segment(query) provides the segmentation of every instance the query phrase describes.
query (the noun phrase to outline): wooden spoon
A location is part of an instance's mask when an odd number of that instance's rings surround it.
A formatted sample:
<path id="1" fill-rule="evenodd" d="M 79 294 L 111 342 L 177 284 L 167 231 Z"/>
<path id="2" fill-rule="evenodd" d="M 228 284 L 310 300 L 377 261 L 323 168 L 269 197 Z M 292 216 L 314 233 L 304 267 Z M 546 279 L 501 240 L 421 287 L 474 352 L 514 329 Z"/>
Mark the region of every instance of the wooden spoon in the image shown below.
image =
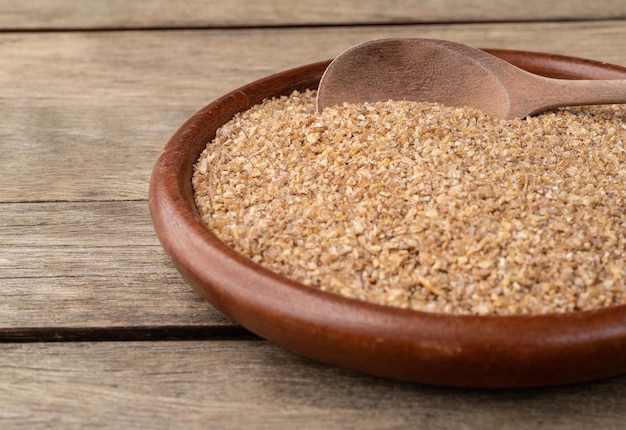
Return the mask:
<path id="1" fill-rule="evenodd" d="M 400 100 L 438 102 L 450 106 L 470 106 L 487 113 L 496 114 L 509 119 L 529 115 L 562 106 L 598 104 L 626 103 L 626 80 L 568 80 L 548 78 L 530 73 L 481 50 L 450 41 L 427 39 L 396 39 L 372 40 L 352 47 L 333 60 L 324 73 L 319 84 L 317 99 L 318 113 L 327 107 L 340 105 L 344 102 L 368 102 Z"/>

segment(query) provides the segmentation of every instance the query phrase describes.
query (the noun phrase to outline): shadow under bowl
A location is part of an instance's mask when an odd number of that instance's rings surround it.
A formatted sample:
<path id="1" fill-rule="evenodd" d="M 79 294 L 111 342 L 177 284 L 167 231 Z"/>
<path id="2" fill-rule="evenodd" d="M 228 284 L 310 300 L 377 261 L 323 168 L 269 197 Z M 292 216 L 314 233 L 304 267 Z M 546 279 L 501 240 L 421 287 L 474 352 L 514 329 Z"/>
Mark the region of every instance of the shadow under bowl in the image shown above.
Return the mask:
<path id="1" fill-rule="evenodd" d="M 308 287 L 267 270 L 232 250 L 222 242 L 203 224 L 194 204 L 191 178 L 194 164 L 207 143 L 213 139 L 217 129 L 235 115 L 268 98 L 289 94 L 295 90 L 316 89 L 329 60 L 277 73 L 230 92 L 202 109 L 185 122 L 165 146 L 154 167 L 150 184 L 149 203 L 154 227 L 165 250 L 185 279 L 216 308 L 234 321 L 262 337 L 293 351 L 326 363 L 384 377 L 431 384 L 470 387 L 522 387 L 556 385 L 608 377 L 626 372 L 626 306 L 616 306 L 600 310 L 531 316 L 476 316 L 427 313 L 362 302 Z M 522 68 L 544 76 L 572 79 L 626 79 L 626 68 L 577 58 L 529 52 L 502 50 L 485 50 Z"/>

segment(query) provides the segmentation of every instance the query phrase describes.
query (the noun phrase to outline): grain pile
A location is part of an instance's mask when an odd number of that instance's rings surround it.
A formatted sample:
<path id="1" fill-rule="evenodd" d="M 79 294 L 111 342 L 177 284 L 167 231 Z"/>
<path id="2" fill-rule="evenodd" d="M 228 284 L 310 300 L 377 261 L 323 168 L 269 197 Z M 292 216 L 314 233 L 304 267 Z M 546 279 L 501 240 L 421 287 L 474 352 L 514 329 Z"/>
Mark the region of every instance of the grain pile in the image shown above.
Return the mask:
<path id="1" fill-rule="evenodd" d="M 626 106 L 571 108 L 524 119 L 506 120 L 466 108 L 451 108 L 429 103 L 393 102 L 343 106 L 315 114 L 315 92 L 309 91 L 268 101 L 238 115 L 218 130 L 216 139 L 209 143 L 195 166 L 193 181 L 196 203 L 207 226 L 228 245 L 267 268 L 308 285 L 361 300 L 431 312 L 504 315 L 535 314 L 585 310 L 626 303 Z"/>

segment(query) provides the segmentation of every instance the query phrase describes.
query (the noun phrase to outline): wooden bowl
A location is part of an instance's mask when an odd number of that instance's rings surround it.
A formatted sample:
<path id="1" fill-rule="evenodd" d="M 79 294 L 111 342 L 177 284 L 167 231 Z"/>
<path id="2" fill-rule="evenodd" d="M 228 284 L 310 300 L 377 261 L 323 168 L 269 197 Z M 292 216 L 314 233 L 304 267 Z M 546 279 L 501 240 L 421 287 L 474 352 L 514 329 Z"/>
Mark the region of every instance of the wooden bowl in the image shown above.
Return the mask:
<path id="1" fill-rule="evenodd" d="M 303 355 L 339 366 L 379 376 L 431 384 L 471 387 L 511 387 L 555 385 L 602 378 L 626 372 L 626 306 L 616 306 L 600 310 L 536 316 L 462 316 L 421 312 L 362 302 L 311 288 L 277 275 L 233 251 L 205 227 L 194 205 L 191 180 L 193 165 L 208 142 L 214 138 L 216 129 L 236 114 L 267 98 L 310 88 L 316 88 L 329 60 L 282 72 L 251 83 L 216 100 L 190 118 L 172 137 L 157 160 L 151 179 L 149 201 L 153 223 L 162 245 L 184 278 L 214 306 L 230 318 L 260 336 Z M 575 58 L 536 53 L 501 50 L 487 50 L 492 53 L 532 72 L 553 77 L 599 79 L 626 79 L 626 68 Z"/>

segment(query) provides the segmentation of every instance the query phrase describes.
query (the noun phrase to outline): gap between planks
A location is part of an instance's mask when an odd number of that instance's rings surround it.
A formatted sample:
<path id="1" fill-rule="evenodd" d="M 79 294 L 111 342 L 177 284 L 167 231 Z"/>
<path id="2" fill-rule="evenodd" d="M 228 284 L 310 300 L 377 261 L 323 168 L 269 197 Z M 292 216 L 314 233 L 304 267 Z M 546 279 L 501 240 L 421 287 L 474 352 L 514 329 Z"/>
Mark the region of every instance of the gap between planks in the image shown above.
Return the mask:
<path id="1" fill-rule="evenodd" d="M 121 327 L 33 327 L 11 328 L 0 328 L 0 344 L 7 343 L 73 342 L 137 341 L 182 341 L 187 340 L 191 341 L 206 340 L 263 340 L 241 326 L 231 325 L 207 326 L 171 326 Z"/>

